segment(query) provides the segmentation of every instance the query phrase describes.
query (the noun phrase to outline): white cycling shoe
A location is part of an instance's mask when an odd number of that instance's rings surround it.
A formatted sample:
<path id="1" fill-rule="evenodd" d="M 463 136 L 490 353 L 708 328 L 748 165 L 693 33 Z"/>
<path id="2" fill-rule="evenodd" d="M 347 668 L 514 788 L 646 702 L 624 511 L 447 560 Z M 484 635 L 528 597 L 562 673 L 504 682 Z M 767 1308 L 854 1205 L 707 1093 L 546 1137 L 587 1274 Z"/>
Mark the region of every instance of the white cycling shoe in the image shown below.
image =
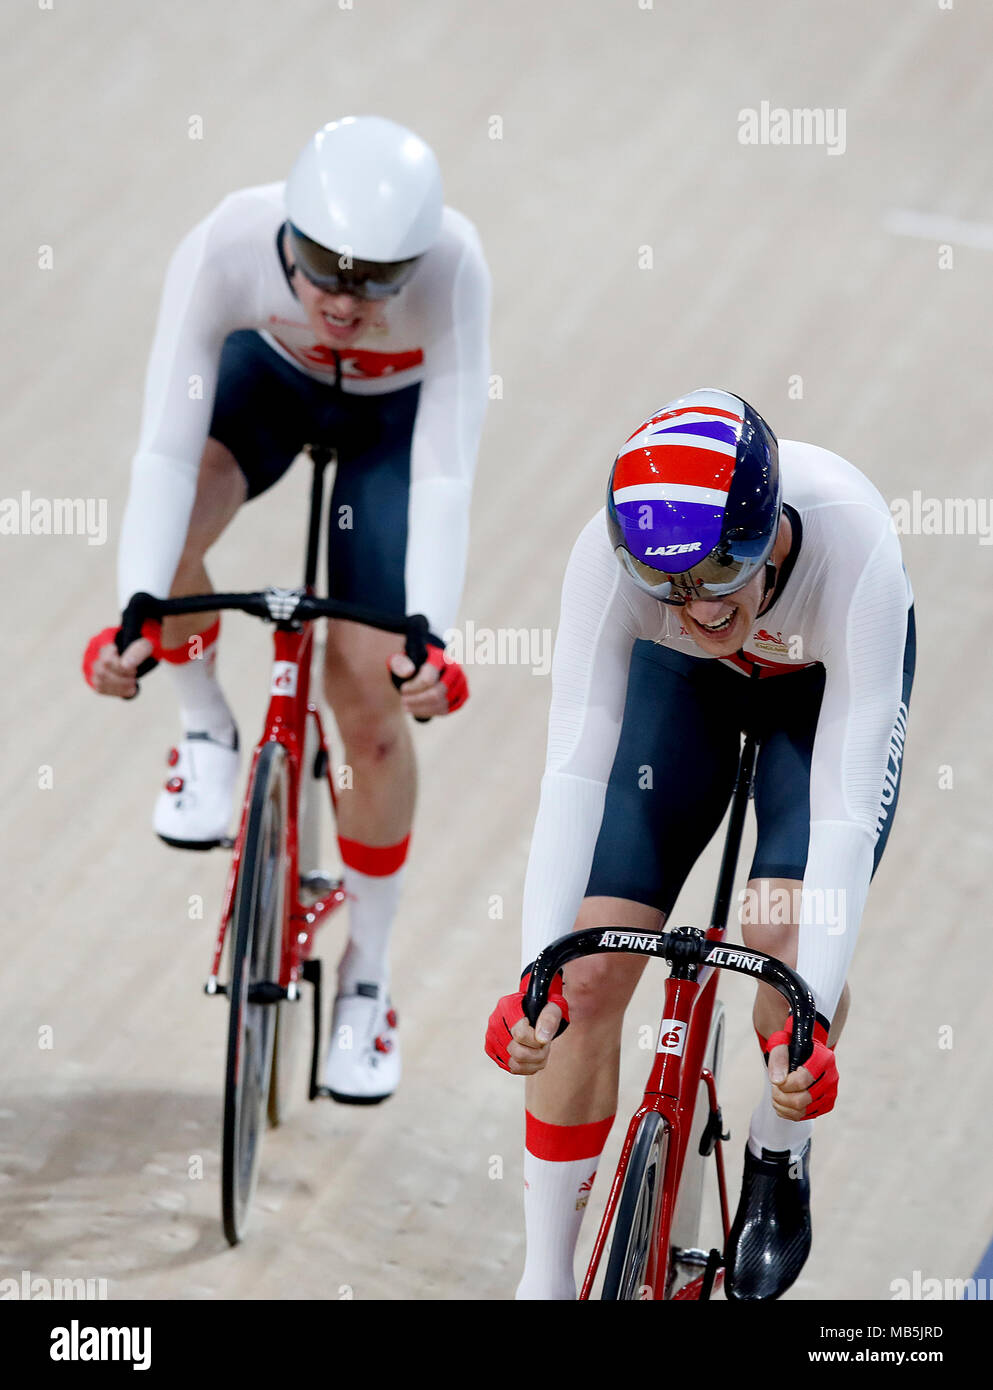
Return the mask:
<path id="1" fill-rule="evenodd" d="M 388 998 L 382 999 L 377 985 L 360 983 L 355 994 L 339 995 L 335 1001 L 324 1079 L 325 1087 L 336 1101 L 352 1104 L 375 1104 L 387 1099 L 398 1088 L 401 1072 L 400 1052 L 396 1029 L 397 1018 Z"/>
<path id="2" fill-rule="evenodd" d="M 162 840 L 174 847 L 196 850 L 208 850 L 222 843 L 228 835 L 240 761 L 236 734 L 234 748 L 215 740 L 206 734 L 194 732 L 186 735 L 167 755 L 170 775 L 158 797 L 154 815 L 154 829 Z"/>

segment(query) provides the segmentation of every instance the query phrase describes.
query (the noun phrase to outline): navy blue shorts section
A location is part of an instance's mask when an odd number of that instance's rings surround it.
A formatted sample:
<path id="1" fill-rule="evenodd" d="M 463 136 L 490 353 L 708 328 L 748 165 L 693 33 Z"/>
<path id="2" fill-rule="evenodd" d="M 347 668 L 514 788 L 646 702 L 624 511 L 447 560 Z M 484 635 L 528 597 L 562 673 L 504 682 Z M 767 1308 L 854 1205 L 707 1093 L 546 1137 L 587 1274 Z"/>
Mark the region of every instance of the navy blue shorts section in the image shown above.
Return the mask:
<path id="1" fill-rule="evenodd" d="M 730 801 L 743 731 L 754 732 L 760 740 L 755 779 L 757 842 L 748 877 L 803 879 L 809 839 L 809 784 L 813 748 L 824 685 L 824 670 L 820 665 L 782 676 L 752 680 L 714 661 L 689 656 L 649 642 L 637 642 L 633 648 L 622 729 L 609 783 L 586 895 L 618 897 L 644 903 L 670 913 L 692 867 L 720 825 Z M 909 610 L 902 702 L 890 746 L 890 762 L 881 805 L 875 866 L 884 851 L 897 804 L 903 746 L 916 654 L 914 612 Z"/>
<path id="2" fill-rule="evenodd" d="M 725 690 L 722 667 L 713 680 L 715 663 L 694 658 L 642 640 L 633 647 L 622 728 L 606 794 L 605 805 L 586 894 L 624 898 L 670 911 L 691 867 L 719 826 L 731 794 L 740 747 L 733 686 Z"/>
<path id="3" fill-rule="evenodd" d="M 222 350 L 210 435 L 230 449 L 246 478 L 249 500 L 259 496 L 281 479 L 305 444 L 321 444 L 335 449 L 337 462 L 329 512 L 328 595 L 393 611 L 406 609 L 404 574 L 406 554 L 411 445 L 420 389 L 417 384 L 385 395 L 361 396 L 340 391 L 336 386 L 313 380 L 287 362 L 254 331 L 244 330 L 229 335 Z"/>

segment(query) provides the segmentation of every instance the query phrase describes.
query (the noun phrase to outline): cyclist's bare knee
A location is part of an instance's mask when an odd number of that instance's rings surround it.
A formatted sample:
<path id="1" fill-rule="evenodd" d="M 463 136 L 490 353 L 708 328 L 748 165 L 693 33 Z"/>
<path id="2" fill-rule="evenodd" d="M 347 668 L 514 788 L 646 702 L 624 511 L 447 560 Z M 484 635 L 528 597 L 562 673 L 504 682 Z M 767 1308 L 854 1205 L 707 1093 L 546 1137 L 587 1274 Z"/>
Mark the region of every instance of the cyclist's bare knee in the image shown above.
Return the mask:
<path id="1" fill-rule="evenodd" d="M 625 1011 L 642 972 L 645 962 L 633 957 L 612 959 L 594 956 L 571 962 L 564 968 L 565 990 L 572 1024 L 598 1024 L 622 1017 Z"/>
<path id="2" fill-rule="evenodd" d="M 367 710 L 362 714 L 353 706 L 349 706 L 349 714 L 345 717 L 335 708 L 335 716 L 343 742 L 346 759 L 349 764 L 376 765 L 387 763 L 402 745 L 406 734 L 401 721 L 394 717 L 372 717 Z"/>
<path id="3" fill-rule="evenodd" d="M 577 959 L 565 967 L 566 994 L 572 1022 L 599 1024 L 621 1019 L 647 962 L 646 958 L 628 955 L 592 955 Z M 591 897 L 584 900 L 577 917 L 576 929 L 622 926 L 635 931 L 656 931 L 662 926 L 662 914 L 655 908 L 628 900 L 603 897 Z"/>
<path id="4" fill-rule="evenodd" d="M 330 622 L 328 626 L 324 674 L 325 692 L 350 759 L 380 762 L 388 758 L 400 741 L 407 737 L 402 708 L 387 669 L 388 657 L 402 649 L 402 638 L 345 622 Z"/>

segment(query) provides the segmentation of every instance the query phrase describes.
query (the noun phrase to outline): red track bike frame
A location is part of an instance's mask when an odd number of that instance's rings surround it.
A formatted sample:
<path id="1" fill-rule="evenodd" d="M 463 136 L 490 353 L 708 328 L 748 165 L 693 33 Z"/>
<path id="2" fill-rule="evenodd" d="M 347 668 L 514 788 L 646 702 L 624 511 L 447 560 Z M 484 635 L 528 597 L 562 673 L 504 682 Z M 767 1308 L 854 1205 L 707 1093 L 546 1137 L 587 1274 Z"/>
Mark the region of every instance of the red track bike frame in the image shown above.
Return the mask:
<path id="1" fill-rule="evenodd" d="M 319 710 L 309 698 L 313 636 L 313 623 L 306 623 L 301 631 L 276 630 L 274 637 L 274 658 L 268 707 L 263 734 L 255 748 L 225 892 L 212 965 L 205 991 L 216 993 L 226 935 L 232 917 L 255 765 L 262 747 L 268 742 L 278 742 L 286 749 L 289 780 L 284 872 L 286 879 L 279 985 L 286 990 L 288 999 L 297 998 L 301 968 L 311 954 L 315 933 L 330 913 L 339 908 L 346 898 L 342 888 L 335 888 L 326 898 L 306 907 L 300 900 L 298 809 L 301 776 L 310 773 L 303 766 L 306 744 L 306 722 L 313 719 L 317 736 L 317 756 L 321 759 L 333 804 L 337 805 L 331 766 Z"/>
<path id="2" fill-rule="evenodd" d="M 641 1104 L 630 1121 L 620 1158 L 579 1298 L 588 1301 L 613 1220 L 637 1131 L 644 1115 L 654 1110 L 662 1116 L 668 1133 L 665 1163 L 645 1279 L 653 1298 L 665 1298 L 669 1273 L 670 1232 L 701 1079 L 707 1087 L 712 1114 L 718 1111 L 715 1077 L 703 1066 L 719 973 L 714 967 L 704 967 L 696 980 L 666 978 L 664 1009 L 655 1058 Z M 715 1150 L 724 1240 L 730 1231 L 722 1148 L 717 1142 Z M 677 1297 L 698 1298 L 702 1275 L 681 1290 Z M 712 927 L 706 939 L 717 944 L 723 941 L 725 932 Z"/>

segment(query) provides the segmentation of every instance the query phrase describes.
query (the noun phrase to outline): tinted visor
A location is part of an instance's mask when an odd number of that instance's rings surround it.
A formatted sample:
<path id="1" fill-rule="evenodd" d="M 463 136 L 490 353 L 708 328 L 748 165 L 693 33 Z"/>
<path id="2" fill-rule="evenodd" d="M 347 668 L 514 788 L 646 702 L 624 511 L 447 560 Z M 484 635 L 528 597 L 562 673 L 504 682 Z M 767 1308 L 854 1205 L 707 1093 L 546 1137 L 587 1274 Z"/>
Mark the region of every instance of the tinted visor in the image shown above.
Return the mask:
<path id="1" fill-rule="evenodd" d="M 347 293 L 362 299 L 381 299 L 397 294 L 410 279 L 421 258 L 417 257 L 398 262 L 378 262 L 355 259 L 346 252 L 338 252 L 320 245 L 307 237 L 291 224 L 287 224 L 289 229 L 289 240 L 298 267 L 308 280 L 320 288 L 333 293 Z"/>
<path id="2" fill-rule="evenodd" d="M 624 547 L 618 547 L 617 553 L 626 571 L 642 589 L 661 602 L 678 606 L 693 600 L 719 600 L 747 585 L 764 563 L 772 545 L 764 546 L 757 552 L 755 544 L 749 543 L 739 551 L 725 545 L 689 569 L 680 573 L 665 572 L 650 566 L 636 558 Z"/>

